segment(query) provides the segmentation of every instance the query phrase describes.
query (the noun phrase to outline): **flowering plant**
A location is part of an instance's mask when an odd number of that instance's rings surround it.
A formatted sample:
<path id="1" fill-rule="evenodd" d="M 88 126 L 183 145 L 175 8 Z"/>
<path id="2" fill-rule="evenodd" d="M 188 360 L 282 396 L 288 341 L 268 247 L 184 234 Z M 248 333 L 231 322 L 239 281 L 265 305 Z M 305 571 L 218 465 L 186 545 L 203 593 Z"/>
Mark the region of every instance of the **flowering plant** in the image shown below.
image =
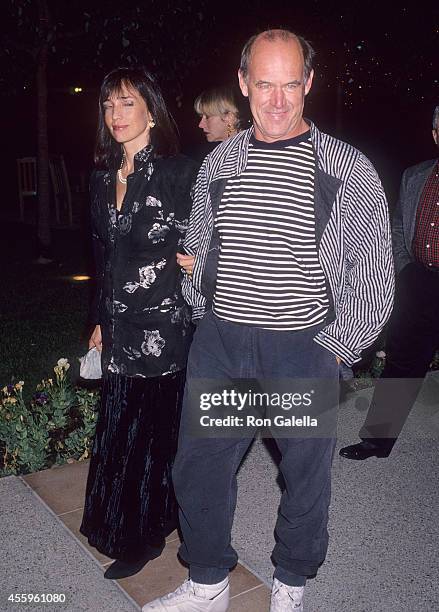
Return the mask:
<path id="1" fill-rule="evenodd" d="M 360 370 L 355 374 L 355 378 L 350 381 L 349 386 L 351 391 L 356 391 L 373 386 L 375 383 L 375 379 L 379 378 L 381 375 L 385 366 L 387 354 L 385 350 L 381 349 L 381 350 L 376 351 L 371 361 L 367 370 Z M 438 350 L 429 366 L 429 370 L 439 370 L 439 352 Z"/>
<path id="2" fill-rule="evenodd" d="M 70 365 L 66 358 L 60 358 L 54 368 L 55 377 L 42 380 L 28 404 L 24 401 L 22 390 L 24 385 L 23 381 L 4 386 L 0 392 L 0 476 L 12 474 L 26 473 L 43 469 L 57 463 L 63 463 L 72 459 L 83 460 L 89 456 L 97 418 L 97 407 L 100 392 L 72 386 L 67 376 Z"/>

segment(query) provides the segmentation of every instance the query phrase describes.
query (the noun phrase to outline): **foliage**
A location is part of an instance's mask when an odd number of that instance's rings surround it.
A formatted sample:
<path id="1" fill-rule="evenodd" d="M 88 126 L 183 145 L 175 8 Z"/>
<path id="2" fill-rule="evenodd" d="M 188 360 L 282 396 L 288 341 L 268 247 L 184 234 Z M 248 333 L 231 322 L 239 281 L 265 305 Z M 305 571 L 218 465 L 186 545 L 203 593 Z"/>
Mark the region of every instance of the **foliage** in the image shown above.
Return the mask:
<path id="1" fill-rule="evenodd" d="M 86 323 L 92 289 L 90 282 L 74 282 L 72 274 L 91 274 L 91 265 L 84 259 L 88 236 L 86 232 L 54 230 L 54 252 L 58 263 L 45 266 L 29 265 L 28 261 L 34 256 L 34 246 L 32 238 L 33 227 L 7 224 L 4 239 L 0 247 L 0 252 L 4 261 L 8 261 L 0 277 L 0 326 L 1 330 L 0 355 L 0 382 L 26 380 L 23 390 L 24 401 L 29 401 L 38 383 L 46 377 L 61 353 L 68 356 L 71 366 L 68 374 L 73 380 L 79 375 L 79 363 L 77 359 L 85 352 L 86 342 L 89 336 L 89 327 Z"/>
<path id="2" fill-rule="evenodd" d="M 54 368 L 55 378 L 44 380 L 39 384 L 29 404 L 23 400 L 23 381 L 5 386 L 0 392 L 0 476 L 32 472 L 47 468 L 56 463 L 63 463 L 70 459 L 83 460 L 89 456 L 97 418 L 98 392 L 72 386 L 68 380 L 67 373 L 70 365 L 67 359 L 61 358 Z"/>
<path id="3" fill-rule="evenodd" d="M 374 380 L 380 376 L 384 368 L 386 353 L 382 350 L 375 353 L 367 369 L 354 370 L 355 373 L 354 377 L 346 382 L 346 391 L 353 392 L 372 387 L 374 386 Z"/>
<path id="4" fill-rule="evenodd" d="M 373 378 L 379 378 L 385 366 L 386 354 L 384 350 L 376 351 L 374 358 L 373 358 L 367 373 Z"/>
<path id="5" fill-rule="evenodd" d="M 356 391 L 374 386 L 374 380 L 380 377 L 385 365 L 386 353 L 383 349 L 376 352 L 367 370 L 360 370 L 356 372 L 355 377 L 348 382 L 349 391 Z M 429 369 L 432 371 L 439 370 L 439 349 L 435 354 L 435 355 Z"/>
<path id="6" fill-rule="evenodd" d="M 430 369 L 433 370 L 439 370 L 439 350 L 438 350 L 435 355 L 431 364 L 430 365 Z"/>
<path id="7" fill-rule="evenodd" d="M 209 9 L 207 0 L 198 0 L 188 3 L 183 0 L 149 0 L 143 3 L 127 0 L 121 8 L 120 2 L 110 0 L 105 3 L 92 3 L 81 0 L 72 5 L 47 0 L 43 3 L 50 17 L 47 21 L 39 18 L 41 0 L 7 0 L 4 7 L 5 33 L 1 36 L 0 61 L 3 71 L 0 81 L 4 86 L 4 92 L 16 93 L 32 86 L 42 44 L 48 44 L 50 82 L 63 83 L 66 75 L 73 82 L 78 73 L 78 66 L 87 65 L 87 71 L 81 75 L 81 80 L 90 80 L 93 86 L 100 82 L 104 74 L 117 65 L 144 64 L 157 75 L 161 83 L 179 104 L 185 81 L 199 65 L 210 39 L 210 35 L 215 18 Z"/>

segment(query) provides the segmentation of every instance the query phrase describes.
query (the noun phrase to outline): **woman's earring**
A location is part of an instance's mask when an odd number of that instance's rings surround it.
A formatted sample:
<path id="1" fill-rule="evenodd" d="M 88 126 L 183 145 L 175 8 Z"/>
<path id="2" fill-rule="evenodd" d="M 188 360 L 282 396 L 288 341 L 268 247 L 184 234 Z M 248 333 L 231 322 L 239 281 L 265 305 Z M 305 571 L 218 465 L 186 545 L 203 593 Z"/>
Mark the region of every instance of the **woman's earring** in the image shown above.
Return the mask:
<path id="1" fill-rule="evenodd" d="M 155 126 L 155 124 L 154 120 L 150 120 L 148 124 L 151 129 Z"/>
<path id="2" fill-rule="evenodd" d="M 234 130 L 233 126 L 229 123 L 227 123 L 227 138 L 230 138 L 232 135 L 234 131 Z"/>

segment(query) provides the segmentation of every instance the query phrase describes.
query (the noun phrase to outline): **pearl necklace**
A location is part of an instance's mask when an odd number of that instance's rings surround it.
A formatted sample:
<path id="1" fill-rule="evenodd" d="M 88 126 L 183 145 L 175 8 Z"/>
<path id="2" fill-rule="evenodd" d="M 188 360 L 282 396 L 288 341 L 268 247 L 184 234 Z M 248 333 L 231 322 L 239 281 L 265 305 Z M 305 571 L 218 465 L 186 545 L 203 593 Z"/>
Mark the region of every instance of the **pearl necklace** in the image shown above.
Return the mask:
<path id="1" fill-rule="evenodd" d="M 117 176 L 120 183 L 125 185 L 126 183 L 127 185 L 127 179 L 122 176 L 122 168 L 125 162 L 125 152 L 122 157 L 122 159 L 120 167 L 117 172 Z"/>

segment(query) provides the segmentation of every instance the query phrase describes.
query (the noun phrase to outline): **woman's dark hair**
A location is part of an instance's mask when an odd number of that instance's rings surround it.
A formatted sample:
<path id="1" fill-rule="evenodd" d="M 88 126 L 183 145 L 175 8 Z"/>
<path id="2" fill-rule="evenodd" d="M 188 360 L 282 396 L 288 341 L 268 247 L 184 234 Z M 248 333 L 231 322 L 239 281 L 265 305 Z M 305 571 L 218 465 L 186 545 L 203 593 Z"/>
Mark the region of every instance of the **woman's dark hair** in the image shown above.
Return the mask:
<path id="1" fill-rule="evenodd" d="M 177 130 L 174 120 L 167 109 L 159 86 L 153 76 L 142 66 L 135 67 L 121 67 L 110 72 L 104 79 L 101 87 L 99 101 L 99 116 L 97 136 L 95 151 L 95 163 L 98 168 L 105 169 L 117 168 L 120 164 L 122 157 L 122 146 L 113 139 L 104 121 L 104 112 L 103 103 L 114 93 L 119 93 L 123 86 L 135 89 L 143 98 L 156 125 L 151 130 L 150 135 L 154 157 L 169 157 L 179 152 L 179 144 Z"/>

